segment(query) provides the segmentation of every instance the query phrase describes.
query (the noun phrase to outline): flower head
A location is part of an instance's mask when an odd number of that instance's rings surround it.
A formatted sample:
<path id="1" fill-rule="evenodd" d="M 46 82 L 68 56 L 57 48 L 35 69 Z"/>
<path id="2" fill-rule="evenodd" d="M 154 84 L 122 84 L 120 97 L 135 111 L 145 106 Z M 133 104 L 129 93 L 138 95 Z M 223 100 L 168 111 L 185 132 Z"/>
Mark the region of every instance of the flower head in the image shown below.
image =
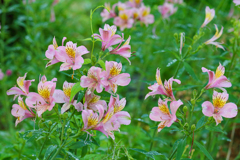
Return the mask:
<path id="1" fill-rule="evenodd" d="M 27 96 L 29 93 L 29 87 L 31 86 L 31 82 L 36 80 L 25 80 L 25 79 L 27 75 L 27 73 L 24 73 L 26 74 L 22 77 L 20 77 L 17 79 L 17 83 L 19 87 L 13 87 L 7 91 L 7 95 L 15 95 L 14 98 L 14 99 L 18 96 L 22 95 Z"/>
<path id="2" fill-rule="evenodd" d="M 116 17 L 115 9 L 116 5 L 117 4 L 113 5 L 112 9 L 110 6 L 110 3 L 105 3 L 105 7 L 108 9 L 104 9 L 101 13 L 102 14 L 100 14 L 103 19 L 101 20 L 104 22 L 109 19 L 112 18 Z"/>
<path id="3" fill-rule="evenodd" d="M 97 109 L 98 108 L 95 106 L 100 105 L 104 108 L 105 111 L 107 109 L 107 105 L 106 101 L 102 100 L 100 100 L 101 97 L 97 95 L 95 95 L 91 90 L 87 90 L 89 91 L 86 91 L 85 96 L 85 100 L 84 107 L 85 111 L 86 109 L 90 109 L 96 111 Z"/>
<path id="4" fill-rule="evenodd" d="M 117 85 L 124 86 L 128 85 L 130 82 L 131 81 L 130 76 L 128 73 L 120 73 L 122 69 L 122 65 L 123 64 L 112 61 L 106 61 L 105 65 L 106 67 L 106 71 L 103 71 L 101 74 L 102 79 L 103 77 L 102 83 L 104 86 L 106 91 L 110 91 L 112 90 L 115 94 L 117 90 Z"/>
<path id="5" fill-rule="evenodd" d="M 75 99 L 73 98 L 70 103 L 70 98 L 72 87 L 76 84 L 74 83 L 68 83 L 66 80 L 63 85 L 63 90 L 56 89 L 53 95 L 53 97 L 56 103 L 64 103 L 61 109 L 61 114 L 62 114 L 69 109 L 72 104 L 78 112 L 82 111 L 83 109 L 83 104 L 80 102 L 77 103 L 77 100 L 73 100 Z"/>
<path id="6" fill-rule="evenodd" d="M 235 3 L 235 5 L 240 5 L 240 0 L 233 0 L 233 3 Z"/>
<path id="7" fill-rule="evenodd" d="M 150 7 L 142 6 L 139 10 L 140 13 L 139 16 L 140 21 L 142 22 L 147 26 L 149 25 L 147 24 L 152 24 L 154 21 L 154 17 L 151 13 L 150 15 Z"/>
<path id="8" fill-rule="evenodd" d="M 218 88 L 227 87 L 227 88 L 232 86 L 231 82 L 228 80 L 226 76 L 224 76 L 225 68 L 220 63 L 219 66 L 218 66 L 215 74 L 214 72 L 203 67 L 202 66 L 202 71 L 204 72 L 208 72 L 209 77 L 209 81 L 206 87 L 204 88 L 207 89 L 214 88 Z"/>
<path id="9" fill-rule="evenodd" d="M 210 101 L 205 101 L 202 105 L 202 111 L 205 116 L 212 117 L 212 115 L 215 120 L 217 126 L 223 120 L 222 117 L 228 118 L 232 118 L 236 116 L 238 112 L 238 108 L 237 108 L 236 104 L 232 103 L 226 103 L 229 95 L 225 92 L 221 93 L 214 91 L 213 96 L 213 103 L 209 102 Z"/>
<path id="10" fill-rule="evenodd" d="M 160 98 L 159 97 L 158 103 L 158 107 L 154 107 L 151 112 L 149 117 L 150 117 L 151 120 L 156 121 L 161 121 L 161 122 L 158 126 L 158 132 L 160 132 L 165 126 L 169 127 L 177 120 L 176 113 L 177 109 L 183 104 L 181 101 L 181 100 L 176 101 L 172 101 L 170 104 L 170 112 L 168 106 L 167 101 L 164 101 Z"/>
<path id="11" fill-rule="evenodd" d="M 114 19 L 114 24 L 117 26 L 119 26 L 121 31 L 122 31 L 126 28 L 131 28 L 134 22 L 134 19 L 132 17 L 132 11 L 131 9 L 127 9 L 125 10 L 120 10 L 119 12 L 119 16 Z"/>
<path id="12" fill-rule="evenodd" d="M 173 79 L 173 77 L 168 80 L 168 82 L 166 79 L 163 85 L 160 75 L 160 69 L 157 69 L 156 75 L 156 79 L 157 83 L 153 84 L 153 85 L 148 87 L 148 88 L 153 91 L 149 93 L 148 93 L 145 98 L 145 99 L 150 96 L 156 95 L 157 94 L 161 94 L 171 98 L 173 100 L 175 100 L 175 98 L 173 94 L 172 87 L 172 82 L 174 81 L 178 83 L 179 85 L 181 82 L 181 81 L 177 79 Z"/>
<path id="13" fill-rule="evenodd" d="M 164 4 L 158 7 L 158 9 L 164 19 L 168 18 L 177 11 L 177 7 L 176 9 L 173 4 L 165 2 Z"/>
<path id="14" fill-rule="evenodd" d="M 92 66 L 89 70 L 87 76 L 83 75 L 81 78 L 81 80 L 80 85 L 84 88 L 88 87 L 90 89 L 94 90 L 95 90 L 95 88 L 98 93 L 102 92 L 103 88 L 102 81 L 100 76 L 102 72 L 102 69 L 98 67 Z"/>
<path id="15" fill-rule="evenodd" d="M 214 19 L 215 14 L 215 10 L 213 9 L 211 9 L 207 6 L 205 10 L 206 14 L 205 20 L 201 27 L 203 28 L 204 27 L 211 21 L 212 21 L 213 17 Z"/>
<path id="16" fill-rule="evenodd" d="M 59 61 L 56 57 L 56 56 L 58 53 L 58 47 L 55 37 L 53 39 L 53 44 L 48 46 L 48 50 L 45 52 L 45 56 L 50 60 L 47 64 L 46 67 L 47 67 L 54 64 L 59 62 Z M 63 40 L 65 38 L 64 36 Z"/>
<path id="17" fill-rule="evenodd" d="M 210 44 L 214 45 L 218 48 L 220 48 L 224 50 L 225 50 L 223 46 L 219 44 L 221 44 L 222 43 L 216 42 L 214 41 L 216 40 L 222 35 L 223 31 L 223 27 L 222 26 L 220 33 L 219 31 L 216 24 L 215 23 L 216 32 L 214 36 L 212 38 L 205 42 L 205 44 Z"/>

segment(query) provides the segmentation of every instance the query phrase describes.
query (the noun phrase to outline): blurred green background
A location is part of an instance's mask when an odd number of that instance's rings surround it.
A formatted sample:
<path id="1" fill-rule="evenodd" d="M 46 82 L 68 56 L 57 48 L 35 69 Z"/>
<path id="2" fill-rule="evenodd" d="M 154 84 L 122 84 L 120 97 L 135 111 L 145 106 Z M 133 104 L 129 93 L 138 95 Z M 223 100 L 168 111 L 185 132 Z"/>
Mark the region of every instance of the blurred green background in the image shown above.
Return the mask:
<path id="1" fill-rule="evenodd" d="M 180 34 L 184 32 L 186 37 L 183 52 L 186 52 L 193 36 L 197 33 L 205 18 L 205 7 L 215 8 L 216 13 L 215 17 L 204 29 L 205 34 L 193 47 L 193 51 L 201 44 L 211 38 L 216 32 L 213 24 L 217 24 L 219 28 L 223 25 L 224 29 L 223 35 L 217 41 L 224 42 L 225 51 L 208 44 L 197 53 L 186 60 L 196 74 L 197 80 L 190 76 L 183 66 L 181 66 L 177 77 L 182 81 L 181 85 L 174 84 L 176 98 L 187 104 L 191 98 L 193 89 L 200 91 L 208 81 L 208 75 L 201 72 L 201 66 L 215 71 L 220 61 L 225 66 L 227 75 L 233 84 L 233 88 L 227 89 L 230 96 L 229 101 L 239 104 L 239 86 L 240 70 L 238 46 L 240 41 L 233 41 L 239 33 L 238 26 L 234 28 L 233 19 L 238 22 L 239 14 L 239 8 L 233 5 L 232 0 L 217 0 L 213 1 L 201 0 L 197 1 L 185 0 L 183 5 L 178 5 L 178 11 L 168 19 L 163 21 L 157 7 L 163 4 L 164 0 L 143 0 L 144 4 L 151 7 L 151 13 L 155 18 L 155 22 L 147 27 L 139 23 L 132 28 L 123 30 L 125 39 L 131 34 L 131 40 L 130 44 L 134 53 L 130 59 L 132 63 L 131 66 L 124 58 L 114 55 L 108 56 L 108 60 L 114 60 L 123 64 L 123 71 L 131 74 L 131 83 L 125 87 L 118 87 L 118 93 L 127 99 L 125 110 L 129 112 L 132 118 L 132 123 L 128 126 L 121 126 L 121 132 L 115 132 L 117 148 L 125 146 L 131 156 L 136 159 L 145 159 L 144 155 L 129 148 L 136 148 L 148 151 L 153 140 L 152 150 L 168 156 L 172 153 L 174 142 L 184 136 L 174 125 L 169 128 L 165 128 L 152 139 L 153 129 L 157 124 L 150 120 L 148 116 L 152 108 L 157 105 L 157 97 L 144 100 L 145 95 L 150 91 L 146 88 L 155 81 L 156 68 L 161 68 L 161 76 L 163 81 L 173 76 L 179 63 L 174 54 L 179 54 L 179 43 L 175 42 L 174 33 Z M 16 139 L 16 132 L 33 129 L 33 121 L 26 119 L 14 128 L 15 119 L 11 114 L 11 107 L 14 103 L 12 96 L 7 96 L 6 91 L 15 85 L 17 78 L 27 72 L 27 79 L 35 79 L 29 91 L 36 91 L 39 75 L 45 75 L 49 80 L 55 77 L 58 79 L 57 88 L 62 88 L 63 81 L 76 82 L 65 74 L 59 72 L 60 63 L 55 65 L 45 68 L 46 62 L 45 52 L 55 36 L 59 46 L 63 37 L 67 37 L 67 41 L 72 41 L 91 50 L 92 42 L 82 40 L 91 37 L 90 22 L 90 10 L 107 2 L 113 5 L 119 1 L 113 0 L 60 0 L 56 5 L 52 6 L 53 1 L 49 0 L 24 1 L 18 0 L 2 0 L 0 13 L 1 25 L 1 47 L 0 68 L 5 73 L 9 68 L 13 73 L 9 76 L 5 76 L 0 82 L 0 158 L 11 159 L 16 153 L 14 145 L 20 143 Z M 230 159 L 239 159 L 240 141 L 240 115 L 233 119 L 225 119 L 217 128 L 213 125 L 195 134 L 195 139 L 203 144 L 215 159 L 226 159 L 229 150 L 231 150 Z M 100 147 L 91 146 L 89 153 L 110 154 L 109 145 L 113 143 L 111 139 L 107 139 L 102 133 L 97 133 L 96 139 L 100 142 Z M 201 103 L 205 100 L 211 100 L 212 91 L 208 91 L 203 95 L 204 99 L 196 105 L 194 115 L 196 124 L 203 115 L 201 111 Z M 103 9 L 98 9 L 93 16 L 93 31 L 97 34 L 99 28 L 104 26 L 100 13 Z M 33 140 L 23 149 L 27 159 L 41 147 L 36 147 L 41 141 Z M 206 159 L 199 149 L 194 145 L 193 159 Z M 52 7 L 55 13 L 55 22 L 50 21 Z M 95 52 L 100 51 L 101 43 L 96 42 Z M 109 25 L 113 25 L 113 18 L 106 21 Z M 120 150 L 123 155 L 121 159 L 126 159 L 124 150 Z M 155 159 L 161 159 L 162 155 L 155 155 Z M 187 139 L 187 144 L 191 146 L 191 139 Z M 71 74 L 71 70 L 64 73 Z M 87 58 L 91 54 L 83 56 Z M 234 54 L 234 62 L 231 61 Z M 89 67 L 85 65 L 82 69 Z"/>

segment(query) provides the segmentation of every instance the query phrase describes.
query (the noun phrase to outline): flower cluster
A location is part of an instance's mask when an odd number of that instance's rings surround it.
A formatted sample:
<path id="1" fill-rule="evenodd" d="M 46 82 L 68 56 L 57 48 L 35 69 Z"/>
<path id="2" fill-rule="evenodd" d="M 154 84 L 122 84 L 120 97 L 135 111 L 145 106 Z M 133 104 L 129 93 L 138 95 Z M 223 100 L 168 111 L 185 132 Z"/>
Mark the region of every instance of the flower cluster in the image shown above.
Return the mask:
<path id="1" fill-rule="evenodd" d="M 152 91 L 146 95 L 145 99 L 150 96 L 157 95 L 163 95 L 167 97 L 163 100 L 160 98 L 159 97 L 158 103 L 158 107 L 154 107 L 151 112 L 149 117 L 150 117 L 151 120 L 156 121 L 161 121 L 161 122 L 158 126 L 158 132 L 160 132 L 165 126 L 170 127 L 176 120 L 177 122 L 176 112 L 179 107 L 183 104 L 181 100 L 176 101 L 176 100 L 173 94 L 172 85 L 173 81 L 177 82 L 179 85 L 181 82 L 181 81 L 177 79 L 173 79 L 173 77 L 172 76 L 169 80 L 165 80 L 163 85 L 160 75 L 160 69 L 157 69 L 156 76 L 156 81 L 158 82 L 148 87 Z M 170 101 L 171 101 L 170 106 L 170 111 L 167 102 Z"/>
<path id="2" fill-rule="evenodd" d="M 183 0 L 165 0 L 164 4 L 159 6 L 158 5 L 158 9 L 161 14 L 163 19 L 167 19 L 168 18 L 176 12 L 178 8 L 173 5 L 176 4 L 182 4 L 183 2 Z"/>
<path id="3" fill-rule="evenodd" d="M 101 13 L 102 19 L 103 17 L 103 22 L 111 18 L 114 18 L 114 23 L 115 25 L 120 27 L 121 30 L 124 30 L 126 28 L 131 28 L 135 22 L 139 21 L 143 23 L 147 26 L 149 25 L 147 24 L 152 24 L 154 21 L 154 17 L 151 13 L 150 15 L 150 7 L 146 7 L 142 1 L 143 0 L 130 0 L 124 3 L 120 2 L 119 2 L 113 5 L 111 9 L 111 7 L 109 3 L 106 3 L 105 6 L 108 9 L 104 9 Z M 119 12 L 115 12 L 115 9 L 119 10 L 117 11 Z"/>
<path id="4" fill-rule="evenodd" d="M 77 112 L 81 112 L 83 124 L 81 131 L 86 132 L 91 135 L 89 131 L 92 130 L 98 130 L 114 139 L 113 131 L 119 131 L 119 129 L 122 124 L 129 125 L 131 121 L 129 113 L 123 110 L 126 104 L 126 99 L 124 98 L 120 99 L 117 93 L 117 86 L 127 86 L 131 81 L 129 73 L 121 73 L 122 69 L 122 63 L 113 61 L 105 61 L 105 66 L 101 65 L 97 67 L 98 62 L 104 58 L 107 54 L 102 58 L 100 54 L 104 54 L 103 52 L 108 49 L 110 54 L 117 54 L 123 56 L 130 62 L 128 58 L 131 56 L 131 47 L 129 44 L 130 36 L 123 45 L 124 39 L 122 34 L 122 36 L 115 34 L 116 30 L 116 26 L 110 26 L 106 24 L 103 29 L 99 28 L 100 35 L 96 34 L 92 35 L 93 39 L 101 39 L 102 47 L 98 57 L 97 63 L 92 63 L 92 65 L 89 69 L 87 75 L 81 75 L 79 83 L 70 83 L 66 81 L 64 82 L 62 90 L 56 88 L 57 77 L 48 82 L 46 76 L 40 77 L 37 92 L 29 92 L 29 88 L 34 80 L 25 80 L 27 73 L 24 77 L 20 77 L 16 80 L 19 87 L 13 87 L 7 91 L 7 95 L 15 95 L 14 98 L 18 97 L 18 104 L 13 104 L 12 115 L 17 118 L 16 125 L 26 118 L 32 117 L 42 117 L 43 113 L 47 111 L 51 111 L 57 104 L 62 104 L 61 111 L 61 115 L 68 111 L 73 106 Z M 53 40 L 53 44 L 48 46 L 48 48 L 45 54 L 49 61 L 46 66 L 47 67 L 56 63 L 61 62 L 60 71 L 68 70 L 71 69 L 76 70 L 81 68 L 84 62 L 82 55 L 89 53 L 89 52 L 85 46 L 77 46 L 77 44 L 70 41 L 65 44 L 64 46 L 65 36 L 62 41 L 62 46 L 58 46 L 54 36 Z M 76 100 L 74 98 L 76 94 L 72 92 L 74 87 L 80 87 L 84 92 L 82 93 L 85 98 Z M 109 93 L 109 104 L 105 100 L 101 100 L 101 93 L 104 90 Z M 100 95 L 94 94 L 95 90 Z M 118 45 L 114 48 L 112 47 Z"/>
<path id="5" fill-rule="evenodd" d="M 238 112 L 238 110 L 236 104 L 232 103 L 226 103 L 228 99 L 228 95 L 226 90 L 223 87 L 227 88 L 232 86 L 231 82 L 224 76 L 225 68 L 220 63 L 215 73 L 203 67 L 202 66 L 202 71 L 204 72 L 208 72 L 209 77 L 209 81 L 205 89 L 215 88 L 219 88 L 224 91 L 222 92 L 224 93 L 220 93 L 216 91 L 213 92 L 212 100 L 213 98 L 213 105 L 211 102 L 207 101 L 205 101 L 202 105 L 202 111 L 205 116 L 212 117 L 215 119 L 216 123 L 217 124 L 221 123 L 222 119 L 222 117 L 228 118 L 232 118 L 236 116 Z"/>

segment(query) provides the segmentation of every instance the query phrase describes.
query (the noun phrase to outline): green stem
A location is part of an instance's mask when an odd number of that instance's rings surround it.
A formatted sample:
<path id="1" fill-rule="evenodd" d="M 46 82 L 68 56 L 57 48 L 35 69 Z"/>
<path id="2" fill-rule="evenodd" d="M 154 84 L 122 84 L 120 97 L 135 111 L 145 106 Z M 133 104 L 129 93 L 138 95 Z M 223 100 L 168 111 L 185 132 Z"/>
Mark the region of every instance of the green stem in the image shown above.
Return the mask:
<path id="1" fill-rule="evenodd" d="M 26 142 L 24 139 L 21 149 L 19 151 L 19 159 L 21 159 L 21 154 Z"/>
<path id="2" fill-rule="evenodd" d="M 232 58 L 230 63 L 230 67 L 228 73 L 228 78 L 230 76 L 230 72 L 233 67 L 233 63 L 235 59 L 235 57 L 237 53 L 237 47 L 238 41 L 236 37 L 235 38 L 235 43 L 236 47 L 235 45 L 234 50 Z"/>
<path id="3" fill-rule="evenodd" d="M 67 138 L 65 140 L 58 149 L 54 155 L 51 159 L 52 160 L 56 159 L 55 158 L 61 150 L 64 145 L 69 137 L 68 135 Z"/>
<path id="4" fill-rule="evenodd" d="M 182 62 L 183 61 L 179 61 L 176 71 L 174 75 L 174 79 L 176 77 L 180 68 L 180 66 Z"/>
<path id="5" fill-rule="evenodd" d="M 64 136 L 65 123 L 66 121 L 65 118 L 62 124 L 62 128 L 61 137 L 61 145 L 63 141 L 63 136 L 64 138 L 63 134 Z"/>

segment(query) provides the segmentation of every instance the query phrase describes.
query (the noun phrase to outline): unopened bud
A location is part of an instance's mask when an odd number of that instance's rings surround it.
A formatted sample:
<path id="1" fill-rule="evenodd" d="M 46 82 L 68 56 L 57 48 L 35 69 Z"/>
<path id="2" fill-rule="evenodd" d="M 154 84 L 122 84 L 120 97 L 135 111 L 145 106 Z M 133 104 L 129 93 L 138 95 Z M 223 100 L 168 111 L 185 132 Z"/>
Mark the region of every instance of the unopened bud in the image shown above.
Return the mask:
<path id="1" fill-rule="evenodd" d="M 185 123 L 183 127 L 186 131 L 189 127 L 189 124 L 187 123 Z"/>
<path id="2" fill-rule="evenodd" d="M 197 35 L 196 34 L 193 38 L 194 41 L 198 39 L 199 36 Z"/>
<path id="3" fill-rule="evenodd" d="M 193 99 L 191 99 L 191 104 L 194 105 L 195 105 L 195 100 Z"/>
<path id="4" fill-rule="evenodd" d="M 52 125 L 52 121 L 49 121 L 48 124 L 50 127 Z"/>
<path id="5" fill-rule="evenodd" d="M 183 112 L 186 114 L 188 110 L 188 107 L 186 106 L 183 107 Z"/>
<path id="6" fill-rule="evenodd" d="M 188 49 L 189 51 L 192 50 L 192 46 L 189 46 Z"/>
<path id="7" fill-rule="evenodd" d="M 72 132 L 71 128 L 68 128 L 67 131 L 68 134 L 71 134 Z"/>
<path id="8" fill-rule="evenodd" d="M 194 123 L 191 127 L 191 131 L 193 131 L 197 128 L 196 127 Z"/>
<path id="9" fill-rule="evenodd" d="M 176 43 L 179 43 L 178 34 L 176 33 L 174 33 L 174 37 L 176 41 Z"/>

